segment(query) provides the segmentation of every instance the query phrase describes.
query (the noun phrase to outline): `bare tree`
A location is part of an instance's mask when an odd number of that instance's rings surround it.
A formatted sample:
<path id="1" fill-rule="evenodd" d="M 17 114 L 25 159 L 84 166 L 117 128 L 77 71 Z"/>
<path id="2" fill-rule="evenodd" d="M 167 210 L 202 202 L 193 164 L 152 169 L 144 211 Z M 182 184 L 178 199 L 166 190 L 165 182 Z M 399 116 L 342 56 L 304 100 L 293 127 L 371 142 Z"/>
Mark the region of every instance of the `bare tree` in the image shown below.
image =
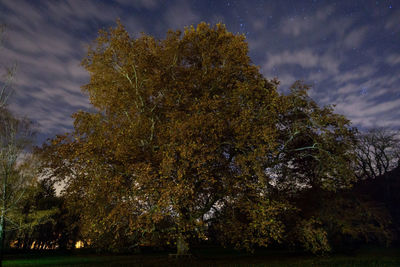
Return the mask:
<path id="1" fill-rule="evenodd" d="M 28 178 L 33 174 L 24 172 L 21 167 L 26 158 L 29 153 L 28 148 L 31 143 L 33 133 L 30 120 L 22 118 L 18 118 L 11 113 L 7 106 L 9 97 L 13 91 L 11 84 L 12 79 L 14 74 L 13 70 L 7 69 L 4 82 L 0 81 L 1 88 L 0 91 L 0 267 L 2 264 L 6 225 L 10 225 L 15 224 L 7 215 L 17 208 L 17 204 L 24 194 L 24 190 L 29 182 Z M 0 26 L 0 37 L 4 32 L 4 26 Z"/>
<path id="2" fill-rule="evenodd" d="M 11 86 L 13 81 L 14 75 L 16 69 L 16 65 L 12 65 L 14 66 L 10 68 L 6 68 L 6 72 L 5 73 L 0 81 L 0 108 L 4 108 L 6 106 L 8 99 L 12 93 L 13 91 Z M 1 48 L 3 43 L 5 30 L 5 26 L 0 24 L 0 50 Z"/>
<path id="3" fill-rule="evenodd" d="M 400 236 L 400 213 L 398 208 L 398 204 L 400 200 L 398 192 L 400 188 L 400 131 L 396 130 L 382 129 L 373 129 L 358 135 L 358 144 L 356 152 L 357 156 L 357 166 L 356 171 L 359 181 L 355 186 L 356 191 L 379 205 L 383 204 L 390 214 L 391 218 L 392 228 L 396 236 Z"/>
<path id="4" fill-rule="evenodd" d="M 357 155 L 357 177 L 360 179 L 374 179 L 380 176 L 383 176 L 392 170 L 400 166 L 400 132 L 381 128 L 379 129 L 372 129 L 364 133 L 360 133 L 358 136 L 358 144 L 356 153 Z"/>

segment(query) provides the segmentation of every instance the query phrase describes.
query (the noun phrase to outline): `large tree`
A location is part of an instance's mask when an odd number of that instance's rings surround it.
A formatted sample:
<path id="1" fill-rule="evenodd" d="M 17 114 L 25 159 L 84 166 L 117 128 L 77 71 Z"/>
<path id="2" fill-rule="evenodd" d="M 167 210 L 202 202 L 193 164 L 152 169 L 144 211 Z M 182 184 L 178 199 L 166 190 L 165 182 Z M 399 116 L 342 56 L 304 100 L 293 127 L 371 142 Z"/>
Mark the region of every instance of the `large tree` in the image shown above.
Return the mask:
<path id="1" fill-rule="evenodd" d="M 231 34 L 223 25 L 212 26 L 202 23 L 195 27 L 187 27 L 183 33 L 169 31 L 165 39 L 157 40 L 147 34 L 133 39 L 121 24 L 108 31 L 101 31 L 95 43 L 91 46 L 83 64 L 91 76 L 90 82 L 82 88 L 87 93 L 94 108 L 92 112 L 78 112 L 74 114 L 74 132 L 54 138 L 42 148 L 45 169 L 51 176 L 64 179 L 65 193 L 70 205 L 81 212 L 83 232 L 91 243 L 109 248 L 155 242 L 176 242 L 178 254 L 187 254 L 191 238 L 205 238 L 211 222 L 222 234 L 221 241 L 250 249 L 255 245 L 265 246 L 282 238 L 284 231 L 281 214 L 292 208 L 285 198 L 271 198 L 278 171 L 272 170 L 291 154 L 296 168 L 295 159 L 301 160 L 300 152 L 307 151 L 315 159 L 321 161 L 326 153 L 332 153 L 336 162 L 309 167 L 318 170 L 317 176 L 310 185 L 333 188 L 348 184 L 345 175 L 347 169 L 341 170 L 339 164 L 347 166 L 346 155 L 336 156 L 344 151 L 349 132 L 345 129 L 348 122 L 339 116 L 334 116 L 331 109 L 319 109 L 313 101 L 311 106 L 296 106 L 303 98 L 282 96 L 277 91 L 278 81 L 265 79 L 251 62 L 244 36 Z M 302 121 L 302 116 L 313 116 L 309 121 L 318 125 L 304 124 L 294 129 L 289 120 Z M 303 162 L 304 173 L 308 164 Z"/>
<path id="2" fill-rule="evenodd" d="M 272 204 L 262 191 L 269 177 L 263 170 L 267 157 L 276 147 L 274 138 L 276 134 L 277 100 L 276 84 L 263 78 L 257 67 L 251 64 L 244 36 L 229 33 L 222 24 L 212 28 L 203 22 L 196 27 L 187 27 L 184 33 L 169 31 L 165 40 L 158 40 L 144 35 L 135 39 L 130 37 L 121 24 L 107 32 L 102 32 L 83 63 L 91 75 L 90 83 L 83 87 L 96 111 L 91 113 L 79 112 L 75 114 L 75 130 L 71 135 L 57 137 L 49 147 L 45 147 L 57 174 L 66 170 L 67 183 L 66 192 L 74 205 L 79 205 L 82 215 L 83 224 L 90 239 L 95 242 L 95 235 L 110 241 L 107 245 L 112 247 L 132 241 L 161 240 L 177 242 L 178 254 L 188 253 L 188 239 L 195 237 L 204 237 L 211 214 L 225 203 L 233 203 L 249 215 L 248 226 L 254 227 L 247 243 L 259 238 L 258 243 L 263 244 L 279 237 L 281 225 L 277 219 L 260 223 L 266 215 L 273 217 L 281 206 Z M 264 211 L 259 213 L 255 207 L 260 207 Z M 53 155 L 59 155 L 58 162 Z"/>

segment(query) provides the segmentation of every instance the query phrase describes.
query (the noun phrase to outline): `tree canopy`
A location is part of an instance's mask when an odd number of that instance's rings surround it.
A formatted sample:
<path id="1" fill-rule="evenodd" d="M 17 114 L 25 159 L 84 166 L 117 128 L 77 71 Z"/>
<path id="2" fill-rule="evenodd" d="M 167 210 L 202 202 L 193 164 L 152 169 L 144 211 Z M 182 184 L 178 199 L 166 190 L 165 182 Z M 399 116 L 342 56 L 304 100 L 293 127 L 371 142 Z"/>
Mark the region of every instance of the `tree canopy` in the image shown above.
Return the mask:
<path id="1" fill-rule="evenodd" d="M 287 215 L 302 207 L 294 200 L 297 195 L 310 189 L 333 191 L 348 187 L 354 178 L 352 173 L 354 132 L 346 118 L 333 112 L 333 107 L 320 107 L 306 94 L 309 87 L 300 82 L 294 84 L 290 95 L 278 93 L 279 81 L 266 79 L 248 57 L 248 47 L 244 36 L 232 34 L 221 24 L 211 26 L 205 23 L 185 28 L 184 32 L 169 30 L 165 39 L 159 40 L 144 34 L 134 39 L 119 22 L 117 27 L 101 32 L 82 63 L 90 74 L 90 82 L 82 87 L 94 108 L 90 113 L 81 111 L 74 114 L 74 131 L 50 140 L 42 149 L 45 171 L 55 178 L 62 179 L 66 185 L 64 193 L 70 206 L 80 211 L 84 237 L 97 247 L 117 248 L 144 244 L 176 244 L 180 255 L 188 252 L 190 240 L 209 238 L 210 229 L 216 230 L 219 242 L 249 249 L 281 241 L 287 237 Z M 313 225 L 312 218 L 305 218 L 302 230 Z"/>

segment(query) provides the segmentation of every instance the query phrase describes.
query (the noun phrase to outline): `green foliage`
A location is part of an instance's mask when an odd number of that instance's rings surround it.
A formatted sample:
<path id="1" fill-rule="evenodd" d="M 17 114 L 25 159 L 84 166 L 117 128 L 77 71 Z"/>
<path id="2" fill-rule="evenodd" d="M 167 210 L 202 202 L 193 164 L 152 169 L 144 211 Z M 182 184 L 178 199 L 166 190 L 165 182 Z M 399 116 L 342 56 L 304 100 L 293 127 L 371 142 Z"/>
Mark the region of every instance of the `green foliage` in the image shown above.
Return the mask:
<path id="1" fill-rule="evenodd" d="M 13 91 L 11 84 L 14 74 L 15 68 L 6 70 L 5 79 L 0 82 L 0 266 L 3 260 L 3 252 L 5 245 L 5 232 L 16 228 L 19 222 L 15 220 L 15 216 L 21 212 L 20 205 L 21 201 L 25 196 L 26 190 L 30 188 L 32 181 L 35 177 L 35 162 L 28 152 L 32 141 L 33 133 L 31 128 L 32 124 L 28 119 L 15 116 L 8 108 L 8 100 Z M 0 26 L 0 42 L 4 28 Z"/>
<path id="2" fill-rule="evenodd" d="M 28 249 L 33 245 L 37 248 L 55 248 L 57 238 L 55 228 L 56 220 L 60 213 L 59 205 L 60 201 L 55 196 L 54 190 L 50 189 L 46 182 L 47 181 L 34 179 L 26 189 L 24 196 L 19 202 L 16 209 L 9 215 L 11 218 L 8 237 L 9 242 L 13 242 L 13 247 Z"/>
<path id="3" fill-rule="evenodd" d="M 324 221 L 331 236 L 333 242 L 336 241 L 336 246 L 342 246 L 347 244 L 345 242 L 358 243 L 382 244 L 380 245 L 388 246 L 393 239 L 393 233 L 391 230 L 391 218 L 385 206 L 379 203 L 367 199 L 363 199 L 356 195 L 350 195 L 347 191 L 345 194 L 341 194 L 331 198 L 324 202 L 320 215 Z"/>
<path id="4" fill-rule="evenodd" d="M 307 251 L 310 251 L 315 254 L 322 254 L 330 251 L 331 249 L 328 238 L 328 234 L 322 226 L 322 222 L 312 217 L 306 220 L 302 220 L 299 224 L 297 230 L 296 228 L 299 241 Z"/>
<path id="5" fill-rule="evenodd" d="M 232 246 L 238 249 L 245 249 L 253 252 L 255 247 L 265 247 L 275 242 L 279 242 L 282 240 L 285 229 L 284 225 L 280 219 L 280 215 L 288 210 L 288 205 L 274 201 L 270 201 L 267 199 L 261 200 L 257 203 L 251 202 L 245 199 L 241 199 L 234 205 L 224 207 L 221 212 L 216 218 L 216 220 L 213 224 L 213 229 L 218 231 L 219 235 L 217 237 L 220 242 L 226 246 Z"/>
<path id="6" fill-rule="evenodd" d="M 348 188 L 356 179 L 353 168 L 353 164 L 355 159 L 354 148 L 356 141 L 354 136 L 355 132 L 354 128 L 350 127 L 350 121 L 343 116 L 333 112 L 333 107 L 330 106 L 320 107 L 306 94 L 310 87 L 300 82 L 296 82 L 292 87 L 291 93 L 280 98 L 282 102 L 278 127 L 281 129 L 279 139 L 281 149 L 278 155 L 275 169 L 279 176 L 277 180 L 277 188 L 283 192 L 296 194 L 305 189 L 311 188 L 332 191 L 342 188 Z"/>
<path id="7" fill-rule="evenodd" d="M 388 246 L 394 237 L 391 225 L 391 217 L 388 211 L 383 205 L 368 198 L 361 196 L 349 188 L 338 192 L 321 191 L 309 190 L 300 196 L 295 201 L 298 209 L 287 221 L 290 226 L 285 240 L 293 245 L 302 245 L 305 249 L 315 253 L 323 253 L 333 250 L 339 251 L 346 250 L 353 250 L 364 244 L 379 244 L 384 246 Z"/>

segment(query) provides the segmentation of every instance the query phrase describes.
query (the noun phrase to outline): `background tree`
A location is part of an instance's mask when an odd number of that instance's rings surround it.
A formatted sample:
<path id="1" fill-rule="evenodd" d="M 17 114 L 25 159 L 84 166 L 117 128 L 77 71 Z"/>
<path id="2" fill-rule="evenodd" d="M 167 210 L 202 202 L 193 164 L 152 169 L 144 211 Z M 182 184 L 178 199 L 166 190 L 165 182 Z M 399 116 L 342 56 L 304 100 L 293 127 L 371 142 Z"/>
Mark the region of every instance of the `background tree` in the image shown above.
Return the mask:
<path id="1" fill-rule="evenodd" d="M 356 178 L 353 171 L 355 136 L 355 128 L 351 127 L 350 121 L 341 115 L 334 113 L 332 106 L 319 107 L 317 103 L 310 98 L 307 93 L 310 87 L 301 82 L 296 82 L 291 88 L 291 93 L 281 98 L 281 106 L 285 108 L 281 111 L 278 124 L 280 149 L 276 159 L 276 164 L 272 170 L 276 175 L 275 185 L 277 189 L 287 193 L 295 193 L 310 189 L 316 192 L 323 190 L 334 191 L 341 188 L 349 187 Z"/>
<path id="2" fill-rule="evenodd" d="M 400 199 L 398 192 L 400 189 L 400 135 L 399 131 L 381 128 L 377 129 L 371 129 L 365 132 L 359 133 L 358 137 L 356 173 L 360 180 L 355 186 L 353 191 L 357 194 L 378 206 L 388 211 L 391 217 L 392 225 L 394 232 L 398 235 L 394 238 L 399 242 L 400 230 L 400 210 L 398 206 Z"/>
<path id="3" fill-rule="evenodd" d="M 14 221 L 15 214 L 21 211 L 19 205 L 36 174 L 35 162 L 30 155 L 29 149 L 32 142 L 33 132 L 31 127 L 32 123 L 27 119 L 17 117 L 11 113 L 7 106 L 9 97 L 12 93 L 13 89 L 10 84 L 13 75 L 13 71 L 6 69 L 5 81 L 1 83 L 0 98 L 0 214 L 0 265 L 1 265 L 4 247 L 5 232 L 7 229 L 12 230 L 18 225 L 18 221 Z"/>
<path id="4" fill-rule="evenodd" d="M 357 159 L 357 175 L 359 179 L 375 179 L 380 176 L 384 176 L 390 171 L 396 168 L 400 167 L 400 133 L 397 131 L 381 128 L 375 128 L 358 134 Z"/>
<path id="5" fill-rule="evenodd" d="M 290 94 L 281 96 L 280 113 L 277 127 L 280 131 L 277 139 L 279 143 L 279 152 L 274 156 L 275 164 L 268 170 L 274 177 L 270 183 L 270 194 L 275 199 L 285 199 L 293 208 L 293 212 L 287 212 L 284 218 L 286 229 L 285 243 L 294 244 L 299 244 L 314 253 L 322 253 L 331 250 L 331 241 L 330 230 L 327 226 L 328 220 L 321 214 L 327 209 L 325 200 L 339 196 L 338 192 L 350 187 L 356 179 L 353 168 L 355 157 L 354 151 L 355 141 L 355 130 L 344 116 L 334 113 L 332 106 L 321 107 L 306 94 L 310 87 L 301 82 L 297 82 L 292 85 Z M 340 207 L 336 206 L 330 210 L 332 217 L 339 216 Z"/>
<path id="6" fill-rule="evenodd" d="M 72 216 L 64 209 L 64 202 L 62 198 L 57 196 L 53 185 L 48 179 L 35 179 L 27 190 L 19 205 L 21 211 L 14 214 L 14 221 L 18 222 L 14 231 L 9 232 L 8 240 L 14 243 L 12 247 L 25 250 L 32 249 L 52 249 L 59 248 L 61 249 L 72 248 L 71 245 L 74 246 L 77 240 L 69 234 L 69 226 L 74 224 Z"/>
<path id="7" fill-rule="evenodd" d="M 358 134 L 348 139 L 350 145 L 341 153 L 331 153 L 324 158 L 329 160 L 333 154 L 339 155 L 349 163 L 341 165 L 347 167 L 344 177 L 352 177 L 353 187 L 349 188 L 345 186 L 336 187 L 336 192 L 318 189 L 316 190 L 311 187 L 303 186 L 294 194 L 296 206 L 299 210 L 301 219 L 291 218 L 302 223 L 291 228 L 289 240 L 298 239 L 307 249 L 324 251 L 332 249 L 339 250 L 352 250 L 366 243 L 388 245 L 395 239 L 392 222 L 393 214 L 396 214 L 397 206 L 390 209 L 385 200 L 384 179 L 378 175 L 378 179 L 367 179 L 369 174 L 359 175 L 365 172 L 370 172 L 369 165 L 375 173 L 379 173 L 372 151 L 386 161 L 385 165 L 389 166 L 388 162 L 396 162 L 394 142 L 389 142 L 389 135 L 383 138 L 381 130 L 378 137 L 371 137 L 371 131 L 367 136 Z M 369 140 L 382 140 L 375 145 L 385 149 L 374 148 L 372 142 L 365 142 Z M 391 155 L 385 156 L 378 151 L 388 151 Z M 395 182 L 390 184 L 390 188 L 397 188 Z M 345 158 L 346 153 L 356 159 Z M 298 175 L 302 172 L 295 171 L 294 175 Z M 353 164 L 358 164 L 359 168 L 354 168 Z M 360 159 L 366 160 L 362 165 Z M 341 137 L 340 142 L 346 140 Z M 358 141 L 361 136 L 363 142 Z M 368 150 L 371 154 L 365 154 Z M 282 188 L 288 188 L 287 184 Z M 315 248 L 309 244 L 315 244 Z M 358 176 L 357 181 L 353 178 Z"/>
<path id="8" fill-rule="evenodd" d="M 287 227 L 287 241 L 299 244 L 314 253 L 323 253 L 331 250 L 346 249 L 365 243 L 380 243 L 386 245 L 394 238 L 390 226 L 390 216 L 385 208 L 381 205 L 355 193 L 351 188 L 353 184 L 357 182 L 357 172 L 354 166 L 357 162 L 357 154 L 358 148 L 357 131 L 343 115 L 334 114 L 332 106 L 320 107 L 307 95 L 308 86 L 297 82 L 292 87 L 292 92 L 283 98 L 288 108 L 283 111 L 279 126 L 282 130 L 280 139 L 281 147 L 275 168 L 270 171 L 276 174 L 273 188 L 276 196 L 282 198 L 287 198 L 296 211 L 285 219 Z"/>
<path id="9" fill-rule="evenodd" d="M 12 80 L 13 74 L 10 70 L 7 69 L 5 77 L 5 81 L 1 82 L 0 99 L 0 170 L 1 188 L 0 195 L 1 202 L 0 207 L 1 211 L 0 218 L 0 265 L 2 265 L 3 252 L 4 248 L 4 241 L 7 213 L 14 207 L 14 203 L 20 198 L 21 194 L 15 195 L 18 191 L 18 185 L 21 184 L 18 175 L 16 175 L 16 165 L 18 156 L 26 144 L 26 136 L 29 136 L 28 125 L 27 121 L 15 119 L 7 109 L 7 101 L 11 93 L 10 82 Z M 4 36 L 5 26 L 1 24 L 0 29 L 0 42 Z"/>

